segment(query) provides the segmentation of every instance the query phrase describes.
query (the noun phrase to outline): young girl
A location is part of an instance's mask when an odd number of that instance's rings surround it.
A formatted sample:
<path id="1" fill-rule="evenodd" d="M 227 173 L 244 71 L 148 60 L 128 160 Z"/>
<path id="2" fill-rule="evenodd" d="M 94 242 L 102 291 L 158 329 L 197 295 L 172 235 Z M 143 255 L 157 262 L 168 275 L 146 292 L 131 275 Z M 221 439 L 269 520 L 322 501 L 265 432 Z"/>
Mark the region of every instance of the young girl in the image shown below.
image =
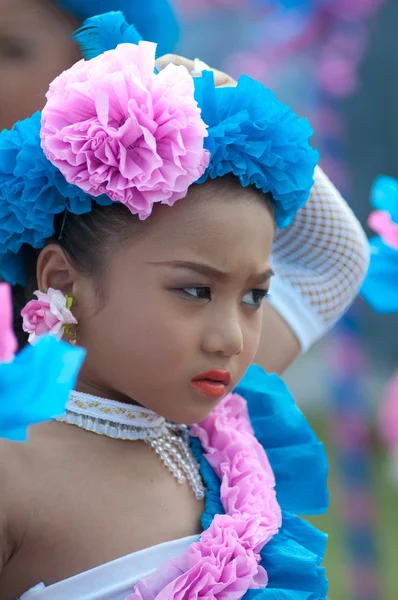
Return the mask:
<path id="1" fill-rule="evenodd" d="M 272 261 L 275 274 L 270 302 L 264 306 L 264 323 L 256 359 L 266 370 L 281 373 L 291 364 L 301 351 L 305 351 L 331 327 L 347 309 L 356 295 L 366 272 L 368 263 L 368 245 L 360 225 L 337 190 L 318 166 L 314 176 L 315 182 L 308 202 L 298 213 L 291 226 L 276 232 Z M 50 2 L 46 0 L 0 0 L 0 76 L 2 83 L 0 91 L 0 128 L 11 128 L 14 123 L 43 108 L 46 91 L 51 80 L 80 57 L 80 49 L 71 36 L 79 21 L 103 10 L 123 10 L 130 22 L 136 24 L 141 34 L 147 39 L 161 42 L 161 49 L 170 50 L 175 36 L 175 23 L 164 0 L 148 0 L 144 3 L 125 0 L 99 2 L 92 0 Z M 191 70 L 194 63 L 177 57 L 167 56 L 156 64 L 161 69 L 170 62 L 182 62 Z M 216 85 L 234 84 L 232 80 L 223 74 L 215 72 Z M 275 340 L 275 344 L 269 345 L 269 339 Z"/>
<path id="2" fill-rule="evenodd" d="M 320 565 L 324 551 L 324 537 L 293 515 L 321 512 L 327 505 L 325 459 L 321 448 L 279 381 L 252 368 L 239 390 L 244 398 L 233 392 L 254 359 L 261 335 L 262 305 L 272 279 L 271 253 L 275 224 L 286 227 L 309 195 L 318 154 L 307 144 L 311 129 L 258 83 L 244 76 L 235 88 L 216 89 L 210 72 L 196 80 L 196 105 L 193 80 L 185 68 L 171 65 L 154 75 L 154 45 L 125 43 L 88 61 L 82 61 L 58 77 L 51 85 L 44 110 L 0 135 L 0 263 L 3 277 L 36 295 L 22 311 L 23 327 L 32 342 L 46 331 L 87 348 L 87 358 L 61 419 L 32 428 L 27 444 L 1 443 L 0 550 L 1 564 L 0 589 L 3 600 L 21 597 L 28 600 L 207 598 L 326 598 L 326 581 Z M 104 33 L 103 22 L 99 33 L 90 25 L 90 51 Z"/>

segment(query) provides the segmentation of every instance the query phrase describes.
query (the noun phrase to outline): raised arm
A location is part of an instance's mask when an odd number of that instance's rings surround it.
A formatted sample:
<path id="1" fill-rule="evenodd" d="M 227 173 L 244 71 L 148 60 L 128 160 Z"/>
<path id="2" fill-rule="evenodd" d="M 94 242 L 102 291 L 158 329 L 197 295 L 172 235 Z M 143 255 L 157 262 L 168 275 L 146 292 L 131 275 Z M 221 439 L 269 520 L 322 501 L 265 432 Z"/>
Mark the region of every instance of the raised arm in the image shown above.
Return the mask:
<path id="1" fill-rule="evenodd" d="M 368 268 L 369 254 L 367 239 L 357 219 L 341 195 L 322 170 L 318 166 L 315 172 L 315 182 L 306 205 L 300 210 L 290 227 L 277 232 L 273 252 L 273 265 L 276 275 L 271 285 L 270 306 L 266 306 L 264 313 L 263 334 L 256 360 L 267 370 L 281 373 L 290 365 L 300 352 L 304 352 L 333 326 L 349 307 L 357 294 Z"/>

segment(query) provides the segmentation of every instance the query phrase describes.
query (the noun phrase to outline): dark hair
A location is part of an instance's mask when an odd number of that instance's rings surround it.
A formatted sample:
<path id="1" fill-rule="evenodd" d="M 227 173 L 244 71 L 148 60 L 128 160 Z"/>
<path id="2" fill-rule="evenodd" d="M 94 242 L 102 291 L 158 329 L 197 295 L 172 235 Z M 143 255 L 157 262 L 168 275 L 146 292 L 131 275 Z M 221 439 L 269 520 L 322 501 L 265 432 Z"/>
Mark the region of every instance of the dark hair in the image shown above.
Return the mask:
<path id="1" fill-rule="evenodd" d="M 117 203 L 104 207 L 93 202 L 92 211 L 82 215 L 75 215 L 67 211 L 55 217 L 54 225 L 55 233 L 53 237 L 48 239 L 45 245 L 55 243 L 61 246 L 69 258 L 74 268 L 83 274 L 94 277 L 99 283 L 105 272 L 108 263 L 106 259 L 113 248 L 131 240 L 131 235 L 140 236 L 144 233 L 148 224 L 147 220 L 141 221 L 122 204 Z M 22 328 L 21 309 L 32 299 L 38 284 L 36 275 L 37 261 L 42 249 L 35 249 L 26 244 L 21 250 L 24 256 L 26 279 L 26 286 L 14 286 L 13 290 L 14 304 L 14 327 L 20 347 L 24 346 L 27 342 L 27 336 Z M 232 175 L 227 175 L 216 180 L 220 186 L 240 185 L 239 179 Z M 273 201 L 269 195 L 265 195 L 254 186 L 250 186 L 264 199 L 268 207 L 273 211 Z M 210 191 L 210 198 L 217 198 L 221 189 Z M 202 187 L 212 184 L 210 180 Z"/>

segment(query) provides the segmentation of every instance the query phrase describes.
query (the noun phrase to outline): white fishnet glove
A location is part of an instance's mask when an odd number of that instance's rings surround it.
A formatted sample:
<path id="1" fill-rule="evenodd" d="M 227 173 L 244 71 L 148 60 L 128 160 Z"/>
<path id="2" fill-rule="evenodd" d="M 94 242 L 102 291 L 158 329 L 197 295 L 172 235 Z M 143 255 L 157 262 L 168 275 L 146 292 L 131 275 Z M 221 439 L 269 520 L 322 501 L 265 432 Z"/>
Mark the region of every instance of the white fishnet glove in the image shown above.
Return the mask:
<path id="1" fill-rule="evenodd" d="M 271 286 L 270 302 L 276 311 L 284 318 L 299 340 L 304 352 L 330 328 L 337 322 L 355 298 L 366 274 L 369 261 L 368 243 L 363 230 L 356 217 L 338 191 L 318 166 L 315 171 L 315 182 L 306 205 L 298 212 L 290 228 L 277 231 L 273 251 L 273 267 L 276 273 Z"/>

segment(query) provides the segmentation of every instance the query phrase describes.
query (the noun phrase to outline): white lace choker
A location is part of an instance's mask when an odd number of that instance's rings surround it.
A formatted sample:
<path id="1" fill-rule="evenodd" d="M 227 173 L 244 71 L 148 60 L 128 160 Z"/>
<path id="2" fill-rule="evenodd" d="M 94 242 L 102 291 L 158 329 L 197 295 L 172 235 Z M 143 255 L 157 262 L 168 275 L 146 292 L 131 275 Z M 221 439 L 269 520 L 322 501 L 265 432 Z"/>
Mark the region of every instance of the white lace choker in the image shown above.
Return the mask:
<path id="1" fill-rule="evenodd" d="M 189 445 L 189 434 L 188 427 L 170 422 L 148 409 L 133 405 L 129 405 L 79 392 L 72 391 L 66 406 L 66 413 L 55 420 L 75 425 L 91 432 L 116 439 L 127 440 L 142 440 L 151 445 L 165 465 L 175 477 L 180 484 L 189 483 L 197 499 L 202 500 L 205 495 L 205 489 L 202 482 L 198 464 Z"/>

